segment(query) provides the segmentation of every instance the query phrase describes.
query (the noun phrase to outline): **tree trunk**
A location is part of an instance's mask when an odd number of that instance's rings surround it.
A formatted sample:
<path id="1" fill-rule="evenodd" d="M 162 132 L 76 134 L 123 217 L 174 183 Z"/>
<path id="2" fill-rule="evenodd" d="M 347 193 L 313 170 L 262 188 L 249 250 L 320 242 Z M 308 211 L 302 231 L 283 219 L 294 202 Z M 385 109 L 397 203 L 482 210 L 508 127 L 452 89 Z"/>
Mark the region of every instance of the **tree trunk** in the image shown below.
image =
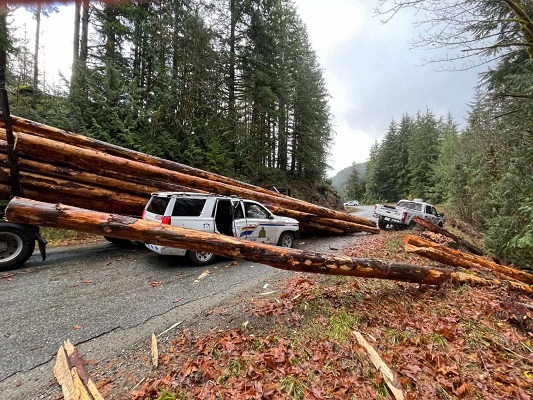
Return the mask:
<path id="1" fill-rule="evenodd" d="M 88 55 L 88 40 L 89 18 L 89 0 L 83 0 L 83 5 L 81 21 L 81 38 L 79 54 L 79 59 L 81 62 L 81 66 L 85 72 Z"/>
<path id="2" fill-rule="evenodd" d="M 483 251 L 475 246 L 438 226 L 429 221 L 428 221 L 416 216 L 412 219 L 420 226 L 425 229 L 448 237 L 455 241 L 457 244 L 463 247 L 468 250 L 474 254 L 481 256 L 483 255 Z"/>
<path id="3" fill-rule="evenodd" d="M 37 89 L 38 89 L 38 84 L 39 68 L 38 64 L 39 60 L 40 33 L 42 5 L 38 3 L 35 10 L 36 26 L 35 38 L 34 57 L 33 85 L 34 87 L 34 101 L 35 101 Z"/>
<path id="4" fill-rule="evenodd" d="M 196 251 L 206 251 L 236 259 L 241 259 L 265 264 L 276 268 L 300 272 L 355 276 L 367 278 L 389 279 L 422 284 L 439 285 L 449 281 L 456 284 L 489 285 L 502 283 L 496 280 L 485 279 L 471 275 L 439 268 L 434 268 L 398 263 L 389 263 L 376 260 L 344 257 L 279 247 L 247 241 L 241 241 L 232 237 L 155 223 L 130 217 L 97 212 L 68 206 L 50 204 L 21 198 L 13 198 L 6 209 L 6 219 L 11 222 L 27 223 L 36 225 L 67 229 L 72 229 L 90 233 L 162 245 L 185 248 Z M 532 293 L 531 286 L 508 282 L 512 287 Z"/>
<path id="5" fill-rule="evenodd" d="M 500 278 L 511 278 L 528 284 L 533 286 L 533 274 L 528 273 L 514 268 L 508 267 L 495 263 L 484 258 L 466 253 L 446 247 L 413 235 L 407 235 L 403 237 L 404 246 L 406 250 L 430 259 L 452 266 L 460 266 L 469 269 L 482 267 L 490 270 Z"/>

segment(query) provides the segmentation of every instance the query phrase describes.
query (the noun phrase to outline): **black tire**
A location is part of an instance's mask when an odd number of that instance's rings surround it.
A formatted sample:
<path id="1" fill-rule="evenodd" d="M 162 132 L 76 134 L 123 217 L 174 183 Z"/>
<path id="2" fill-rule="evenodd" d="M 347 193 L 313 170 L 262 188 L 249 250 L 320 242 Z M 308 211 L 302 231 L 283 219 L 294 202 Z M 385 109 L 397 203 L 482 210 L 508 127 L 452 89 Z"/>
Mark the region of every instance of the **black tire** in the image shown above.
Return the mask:
<path id="1" fill-rule="evenodd" d="M 284 247 L 287 248 L 292 248 L 294 244 L 294 235 L 290 232 L 283 232 L 280 236 L 279 240 L 278 241 L 278 246 Z"/>
<path id="2" fill-rule="evenodd" d="M 387 226 L 388 225 L 386 221 L 380 219 L 379 218 L 377 223 L 379 228 L 383 230 L 385 230 Z"/>
<path id="3" fill-rule="evenodd" d="M 32 254 L 35 248 L 35 233 L 38 232 L 38 228 L 27 228 L 23 225 L 0 222 L 0 271 L 19 268 L 27 261 Z"/>
<path id="4" fill-rule="evenodd" d="M 109 242 L 113 244 L 115 244 L 122 247 L 127 247 L 132 245 L 132 241 L 131 240 L 113 237 L 108 236 L 104 236 L 105 239 Z"/>
<path id="5" fill-rule="evenodd" d="M 187 250 L 187 256 L 195 265 L 200 266 L 207 265 L 213 263 L 216 259 L 216 255 L 212 253 L 199 251 L 193 251 L 189 250 L 188 252 Z"/>

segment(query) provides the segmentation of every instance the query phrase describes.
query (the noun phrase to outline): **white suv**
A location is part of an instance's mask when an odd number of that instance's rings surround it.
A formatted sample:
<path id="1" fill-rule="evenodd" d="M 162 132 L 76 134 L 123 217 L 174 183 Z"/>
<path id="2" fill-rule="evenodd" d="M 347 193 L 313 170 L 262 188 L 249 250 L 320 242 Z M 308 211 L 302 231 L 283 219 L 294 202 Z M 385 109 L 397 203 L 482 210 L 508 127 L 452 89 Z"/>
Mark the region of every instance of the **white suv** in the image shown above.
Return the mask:
<path id="1" fill-rule="evenodd" d="M 231 236 L 242 239 L 285 247 L 292 247 L 298 234 L 299 225 L 297 220 L 272 214 L 265 206 L 258 202 L 234 197 L 183 192 L 157 192 L 152 195 L 143 212 L 143 219 L 164 224 Z M 159 254 L 188 256 L 196 265 L 204 265 L 214 261 L 215 255 L 207 252 L 189 250 L 150 244 L 145 244 L 149 249 Z"/>

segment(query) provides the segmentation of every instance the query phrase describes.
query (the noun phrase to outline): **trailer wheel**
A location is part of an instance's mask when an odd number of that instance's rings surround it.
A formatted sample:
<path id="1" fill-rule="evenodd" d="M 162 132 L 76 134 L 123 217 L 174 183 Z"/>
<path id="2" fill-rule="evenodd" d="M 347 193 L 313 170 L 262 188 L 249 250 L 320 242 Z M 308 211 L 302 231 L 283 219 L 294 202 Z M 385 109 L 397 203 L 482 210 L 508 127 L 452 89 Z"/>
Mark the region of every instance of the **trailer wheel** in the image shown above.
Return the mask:
<path id="1" fill-rule="evenodd" d="M 210 264 L 214 262 L 216 258 L 216 255 L 212 253 L 200 251 L 194 251 L 190 250 L 188 251 L 187 252 L 187 256 L 195 265 L 200 266 L 206 265 Z"/>
<path id="2" fill-rule="evenodd" d="M 383 220 L 380 219 L 379 218 L 377 223 L 379 228 L 383 230 L 385 230 L 387 226 L 387 222 Z"/>
<path id="3" fill-rule="evenodd" d="M 32 254 L 35 248 L 35 233 L 30 231 L 19 225 L 7 223 L 0 223 L 0 270 L 7 270 L 21 267 L 29 258 Z"/>

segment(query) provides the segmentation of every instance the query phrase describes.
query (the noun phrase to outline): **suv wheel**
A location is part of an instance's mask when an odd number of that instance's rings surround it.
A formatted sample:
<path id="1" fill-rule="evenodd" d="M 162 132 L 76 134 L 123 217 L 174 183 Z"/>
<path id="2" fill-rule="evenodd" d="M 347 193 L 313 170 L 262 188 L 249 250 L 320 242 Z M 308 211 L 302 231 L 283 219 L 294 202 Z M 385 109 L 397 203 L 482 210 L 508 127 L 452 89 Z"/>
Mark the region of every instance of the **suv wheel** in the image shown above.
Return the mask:
<path id="1" fill-rule="evenodd" d="M 212 263 L 216 259 L 216 255 L 212 253 L 200 251 L 188 251 L 187 254 L 188 258 L 196 265 L 200 266 L 205 265 Z"/>
<path id="2" fill-rule="evenodd" d="M 293 246 L 294 242 L 294 237 L 292 233 L 288 232 L 283 232 L 280 237 L 278 242 L 278 246 L 289 248 L 291 248 Z"/>

